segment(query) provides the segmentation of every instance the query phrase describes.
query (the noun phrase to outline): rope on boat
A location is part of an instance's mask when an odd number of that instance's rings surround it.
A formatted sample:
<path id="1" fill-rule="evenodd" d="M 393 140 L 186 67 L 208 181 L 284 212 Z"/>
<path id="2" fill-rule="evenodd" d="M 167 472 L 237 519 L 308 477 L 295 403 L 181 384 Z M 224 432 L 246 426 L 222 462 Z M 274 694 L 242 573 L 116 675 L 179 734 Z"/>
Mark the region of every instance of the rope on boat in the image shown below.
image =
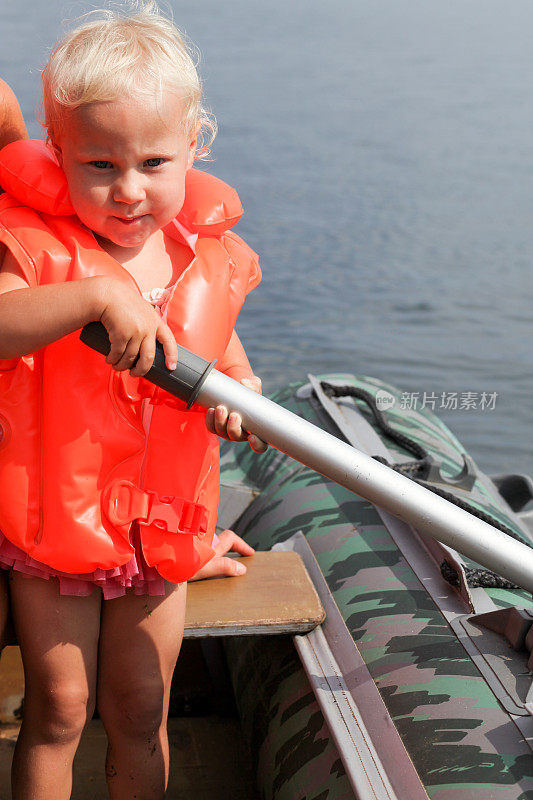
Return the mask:
<path id="1" fill-rule="evenodd" d="M 378 427 L 386 437 L 398 444 L 417 458 L 413 462 L 391 463 L 381 456 L 372 456 L 375 460 L 389 467 L 501 531 L 512 538 L 530 546 L 529 542 L 525 541 L 513 530 L 490 515 L 457 497 L 451 493 L 415 475 L 428 469 L 432 461 L 430 454 L 422 445 L 389 425 L 382 412 L 377 406 L 374 396 L 365 390 L 347 385 L 339 386 L 321 381 L 321 388 L 329 398 L 352 397 L 365 402 L 372 413 Z M 469 588 L 487 588 L 520 589 L 517 585 L 487 569 L 465 567 L 464 571 Z M 459 576 L 456 569 L 445 559 L 440 566 L 442 577 L 452 585 L 460 585 Z"/>

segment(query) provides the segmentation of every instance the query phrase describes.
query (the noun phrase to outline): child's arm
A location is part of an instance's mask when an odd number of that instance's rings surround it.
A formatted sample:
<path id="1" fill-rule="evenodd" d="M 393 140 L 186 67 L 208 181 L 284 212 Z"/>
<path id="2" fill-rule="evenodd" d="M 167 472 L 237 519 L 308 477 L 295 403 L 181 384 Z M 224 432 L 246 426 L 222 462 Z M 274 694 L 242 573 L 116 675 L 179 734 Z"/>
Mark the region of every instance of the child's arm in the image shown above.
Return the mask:
<path id="1" fill-rule="evenodd" d="M 240 415 L 235 412 L 229 413 L 225 406 L 219 405 L 216 409 L 212 408 L 207 411 L 206 418 L 206 424 L 210 432 L 216 434 L 222 438 L 237 442 L 248 441 L 252 449 L 256 452 L 261 453 L 266 451 L 268 445 L 256 435 L 250 434 L 242 427 L 242 421 Z M 218 369 L 259 394 L 261 394 L 261 379 L 253 374 L 242 344 L 234 330 L 231 339 L 223 356 L 217 365 Z"/>
<path id="2" fill-rule="evenodd" d="M 20 108 L 16 98 L 13 92 L 6 82 L 0 79 L 0 148 L 15 140 L 28 138 L 24 122 Z"/>
<path id="3" fill-rule="evenodd" d="M 223 356 L 216 365 L 217 369 L 235 380 L 240 381 L 244 378 L 251 379 L 254 375 L 243 346 L 236 332 L 233 331 L 230 341 Z"/>
<path id="4" fill-rule="evenodd" d="M 0 276 L 0 358 L 11 359 L 32 353 L 60 338 L 77 330 L 90 321 L 101 321 L 107 329 L 111 343 L 111 350 L 106 360 L 117 370 L 131 369 L 131 375 L 141 376 L 150 369 L 155 355 L 156 339 L 164 346 L 167 367 L 174 370 L 177 359 L 177 346 L 171 331 L 153 308 L 132 288 L 116 280 L 105 277 L 93 277 L 80 280 L 29 288 L 12 254 L 8 250 L 4 256 Z M 135 367 L 131 368 L 138 357 Z"/>

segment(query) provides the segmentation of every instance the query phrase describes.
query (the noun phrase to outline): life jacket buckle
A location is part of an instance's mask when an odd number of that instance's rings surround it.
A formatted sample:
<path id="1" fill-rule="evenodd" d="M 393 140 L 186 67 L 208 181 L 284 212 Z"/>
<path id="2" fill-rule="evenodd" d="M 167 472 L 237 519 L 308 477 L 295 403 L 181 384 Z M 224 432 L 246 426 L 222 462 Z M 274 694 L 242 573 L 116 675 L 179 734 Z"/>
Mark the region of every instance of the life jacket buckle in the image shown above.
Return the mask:
<path id="1" fill-rule="evenodd" d="M 107 516 L 114 525 L 124 526 L 136 519 L 141 526 L 154 526 L 159 529 L 170 533 L 191 535 L 200 537 L 207 532 L 207 509 L 202 505 L 173 496 L 159 496 L 156 492 L 140 489 L 129 480 L 115 480 L 109 487 L 104 496 L 104 506 Z"/>
<path id="2" fill-rule="evenodd" d="M 120 527 L 128 525 L 134 520 L 138 518 L 144 518 L 147 514 L 149 510 L 149 503 L 145 492 L 139 489 L 131 482 L 127 480 L 115 480 L 107 489 L 104 493 L 102 500 L 106 515 L 113 524 Z"/>
<path id="3" fill-rule="evenodd" d="M 169 533 L 184 534 L 198 536 L 207 533 L 207 513 L 204 506 L 178 497 L 168 496 L 158 496 L 155 492 L 145 491 L 149 505 L 148 512 L 144 519 L 138 518 L 139 525 L 148 526 L 152 525 Z"/>

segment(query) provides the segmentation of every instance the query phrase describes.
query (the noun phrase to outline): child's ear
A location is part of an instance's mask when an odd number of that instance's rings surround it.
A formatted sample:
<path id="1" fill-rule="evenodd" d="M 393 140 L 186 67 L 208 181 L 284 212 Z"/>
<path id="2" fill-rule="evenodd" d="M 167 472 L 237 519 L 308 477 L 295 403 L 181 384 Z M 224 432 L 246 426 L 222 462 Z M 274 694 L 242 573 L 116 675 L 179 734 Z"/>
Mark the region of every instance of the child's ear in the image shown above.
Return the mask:
<path id="1" fill-rule="evenodd" d="M 189 144 L 188 163 L 187 168 L 191 168 L 194 162 L 195 157 L 197 150 L 198 142 L 198 138 L 200 131 L 200 123 L 198 123 L 192 136 Z"/>

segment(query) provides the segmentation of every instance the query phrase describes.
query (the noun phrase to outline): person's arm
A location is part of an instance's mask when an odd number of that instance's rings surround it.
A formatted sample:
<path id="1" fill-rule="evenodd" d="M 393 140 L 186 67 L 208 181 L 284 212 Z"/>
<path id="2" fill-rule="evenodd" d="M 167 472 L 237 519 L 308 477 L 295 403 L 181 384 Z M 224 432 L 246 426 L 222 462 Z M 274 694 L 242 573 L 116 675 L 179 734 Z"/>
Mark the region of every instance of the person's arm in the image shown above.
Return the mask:
<path id="1" fill-rule="evenodd" d="M 30 288 L 19 274 L 11 254 L 8 251 L 4 257 L 3 269 L 0 273 L 0 358 L 12 359 L 32 353 L 52 342 L 80 328 L 87 322 L 96 319 L 98 315 L 99 278 L 69 282 L 62 284 L 53 284 Z"/>
<path id="2" fill-rule="evenodd" d="M 255 552 L 253 548 L 234 532 L 226 529 L 216 540 L 214 546 L 215 556 L 190 578 L 189 582 L 221 576 L 230 577 L 246 574 L 247 569 L 240 559 L 227 557 L 226 553 L 230 551 L 246 556 L 252 556 Z M 241 342 L 234 331 L 224 354 L 217 364 L 217 369 L 261 394 L 261 380 L 254 375 Z M 255 452 L 264 452 L 268 446 L 256 436 L 250 435 L 242 429 L 242 424 L 239 414 L 229 415 L 225 406 L 220 406 L 215 409 L 209 409 L 206 415 L 206 423 L 209 430 L 227 439 L 238 441 L 248 440 Z"/>
<path id="3" fill-rule="evenodd" d="M 6 82 L 0 79 L 0 149 L 11 142 L 20 139 L 29 138 L 18 102 L 12 90 Z"/>
<path id="4" fill-rule="evenodd" d="M 12 254 L 8 250 L 4 255 L 0 276 L 0 359 L 11 359 L 30 354 L 93 321 L 101 321 L 107 329 L 111 343 L 111 349 L 106 361 L 118 370 L 131 369 L 131 375 L 138 376 L 145 374 L 151 367 L 155 354 L 156 340 L 161 342 L 165 351 L 167 367 L 174 370 L 177 358 L 177 346 L 170 330 L 157 313 L 134 289 L 116 280 L 102 276 L 29 288 Z"/>
<path id="5" fill-rule="evenodd" d="M 252 369 L 250 365 L 243 346 L 236 332 L 233 331 L 230 341 L 223 356 L 216 365 L 217 369 L 235 380 L 240 381 L 244 378 L 250 379 L 254 377 Z"/>
<path id="6" fill-rule="evenodd" d="M 258 453 L 266 452 L 268 445 L 256 435 L 248 433 L 242 426 L 242 420 L 239 414 L 235 412 L 229 413 L 225 406 L 221 405 L 207 410 L 206 417 L 206 425 L 209 431 L 227 440 L 238 442 L 248 441 L 252 449 Z M 248 388 L 260 394 L 262 394 L 261 379 L 254 375 L 247 358 L 243 346 L 234 330 L 232 336 L 224 354 L 217 365 L 217 369 L 238 381 Z"/>

